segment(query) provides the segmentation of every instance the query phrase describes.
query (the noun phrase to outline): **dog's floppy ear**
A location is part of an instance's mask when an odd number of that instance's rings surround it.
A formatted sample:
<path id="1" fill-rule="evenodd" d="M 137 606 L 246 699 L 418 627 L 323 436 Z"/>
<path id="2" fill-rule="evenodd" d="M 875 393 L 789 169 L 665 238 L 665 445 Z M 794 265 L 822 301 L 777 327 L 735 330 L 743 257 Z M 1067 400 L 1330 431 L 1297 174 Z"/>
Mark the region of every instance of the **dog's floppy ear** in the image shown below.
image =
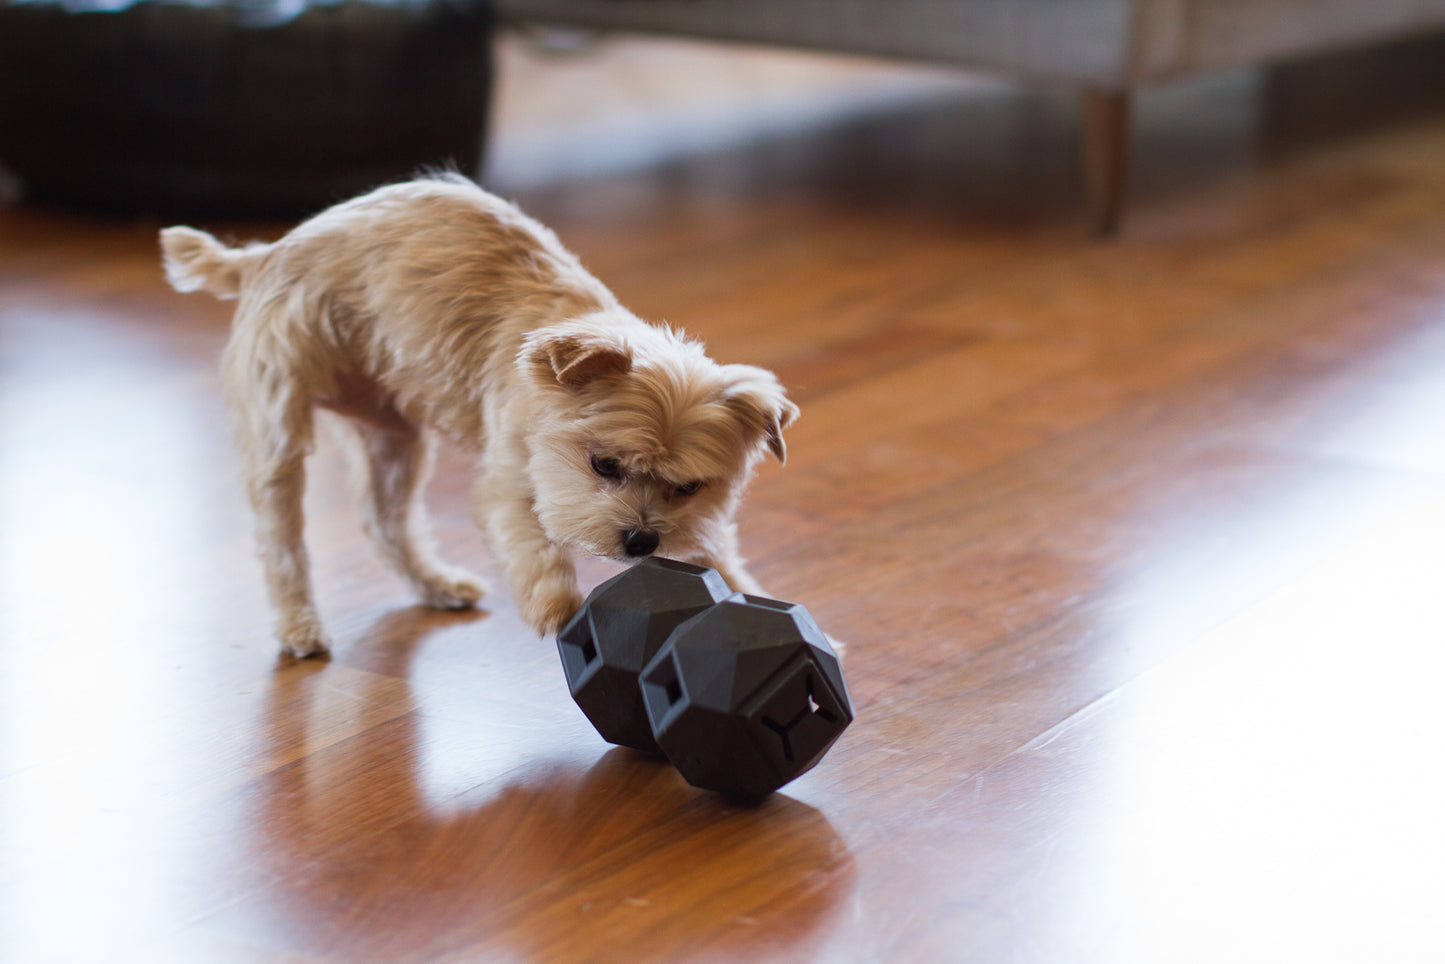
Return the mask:
<path id="1" fill-rule="evenodd" d="M 524 343 L 522 354 L 524 362 L 540 379 L 553 381 L 568 389 L 579 389 L 602 377 L 627 374 L 632 368 L 632 355 L 624 344 L 603 334 L 580 326 L 574 327 L 563 326 L 555 329 L 542 329 L 535 332 Z"/>
<path id="2" fill-rule="evenodd" d="M 724 367 L 731 380 L 724 402 L 744 424 L 746 428 L 759 433 L 765 440 L 768 448 L 779 461 L 785 463 L 787 454 L 782 432 L 795 422 L 799 414 L 799 408 L 787 398 L 785 391 L 774 374 L 766 370 L 746 365 L 729 365 Z"/>

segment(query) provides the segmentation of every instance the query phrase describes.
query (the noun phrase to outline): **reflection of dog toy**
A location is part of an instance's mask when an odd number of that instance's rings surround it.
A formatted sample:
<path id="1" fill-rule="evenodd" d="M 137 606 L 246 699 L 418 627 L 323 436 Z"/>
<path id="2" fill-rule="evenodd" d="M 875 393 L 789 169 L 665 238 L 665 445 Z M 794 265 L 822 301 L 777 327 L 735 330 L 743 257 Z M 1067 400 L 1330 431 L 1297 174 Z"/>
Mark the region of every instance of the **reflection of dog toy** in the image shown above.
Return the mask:
<path id="1" fill-rule="evenodd" d="M 717 571 L 654 557 L 599 585 L 557 639 L 564 670 L 574 699 L 605 740 L 666 755 L 690 784 L 735 797 L 763 797 L 814 766 L 855 716 L 838 660 L 822 631 L 802 605 L 731 593 Z"/>

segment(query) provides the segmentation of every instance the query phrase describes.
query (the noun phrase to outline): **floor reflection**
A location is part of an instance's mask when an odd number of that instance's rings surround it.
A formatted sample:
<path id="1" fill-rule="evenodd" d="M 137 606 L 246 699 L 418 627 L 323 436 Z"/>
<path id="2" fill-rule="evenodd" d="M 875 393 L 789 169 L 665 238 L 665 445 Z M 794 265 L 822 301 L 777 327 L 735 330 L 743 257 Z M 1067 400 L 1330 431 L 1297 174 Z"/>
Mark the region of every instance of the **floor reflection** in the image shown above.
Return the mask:
<path id="1" fill-rule="evenodd" d="M 1305 449 L 1317 455 L 1313 476 L 1276 489 L 1218 530 L 1212 543 L 1228 552 L 1181 543 L 1158 570 L 1171 576 L 1134 585 L 1135 594 L 1150 600 L 1116 626 L 1121 640 L 1144 645 L 1171 623 L 1159 610 L 1189 608 L 1193 599 L 1235 584 L 1253 591 L 1227 610 L 1234 613 L 1123 688 L 1094 726 L 1102 752 L 1097 827 L 1083 903 L 1111 960 L 1233 961 L 1344 960 L 1438 961 L 1445 952 L 1439 921 L 1445 859 L 1445 779 L 1439 766 L 1445 731 L 1438 681 L 1445 672 L 1445 612 L 1438 603 L 1445 579 L 1445 493 L 1440 486 L 1439 328 L 1420 327 L 1419 335 L 1375 356 L 1367 388 L 1347 382 L 1311 411 Z"/>
<path id="2" fill-rule="evenodd" d="M 686 785 L 667 764 L 621 748 L 598 753 L 596 740 L 560 742 L 527 711 L 503 704 L 470 712 L 409 690 L 408 680 L 376 671 L 406 672 L 428 635 L 452 618 L 417 609 L 389 614 L 374 629 L 387 645 L 360 646 L 368 671 L 311 662 L 281 669 L 273 682 L 270 713 L 273 753 L 282 766 L 257 785 L 239 819 L 252 844 L 237 853 L 248 869 L 265 868 L 279 879 L 206 921 L 203 928 L 247 935 L 265 934 L 288 951 L 362 961 L 475 955 L 547 960 L 564 952 L 583 957 L 594 939 L 626 937 L 628 959 L 641 960 L 689 945 L 691 934 L 726 935 L 718 953 L 730 958 L 746 956 L 751 948 L 803 948 L 816 940 L 853 886 L 853 856 L 824 815 L 781 793 L 754 808 L 737 807 Z M 348 737 L 334 730 L 347 713 L 336 703 L 338 690 L 373 708 L 378 724 Z M 462 768 L 470 768 L 471 785 L 459 790 Z"/>
<path id="3" fill-rule="evenodd" d="M 1436 924 L 1445 890 L 1438 869 L 1445 861 L 1445 780 L 1438 767 L 1445 724 L 1436 685 L 1445 667 L 1445 619 L 1436 602 L 1445 571 L 1437 534 L 1445 529 L 1445 502 L 1436 491 L 1405 496 L 1298 579 L 1206 637 L 1170 664 L 1143 678 L 1118 711 L 1118 773 L 1106 826 L 1115 851 L 1101 882 L 1117 916 L 1128 960 L 1435 960 L 1444 947 Z"/>

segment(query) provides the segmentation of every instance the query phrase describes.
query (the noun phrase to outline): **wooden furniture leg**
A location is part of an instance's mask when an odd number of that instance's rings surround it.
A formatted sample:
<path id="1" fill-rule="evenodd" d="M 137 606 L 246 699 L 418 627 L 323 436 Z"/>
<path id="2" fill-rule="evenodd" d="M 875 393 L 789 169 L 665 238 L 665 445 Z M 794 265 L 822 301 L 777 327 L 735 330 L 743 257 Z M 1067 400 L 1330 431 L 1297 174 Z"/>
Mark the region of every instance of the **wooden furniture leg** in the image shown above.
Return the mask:
<path id="1" fill-rule="evenodd" d="M 1130 100 L 1129 93 L 1099 88 L 1089 88 L 1084 92 L 1083 106 L 1084 116 L 1083 151 L 1090 218 L 1094 229 L 1100 236 L 1111 236 L 1117 233 L 1121 222 L 1126 195 L 1131 140 L 1130 131 Z"/>

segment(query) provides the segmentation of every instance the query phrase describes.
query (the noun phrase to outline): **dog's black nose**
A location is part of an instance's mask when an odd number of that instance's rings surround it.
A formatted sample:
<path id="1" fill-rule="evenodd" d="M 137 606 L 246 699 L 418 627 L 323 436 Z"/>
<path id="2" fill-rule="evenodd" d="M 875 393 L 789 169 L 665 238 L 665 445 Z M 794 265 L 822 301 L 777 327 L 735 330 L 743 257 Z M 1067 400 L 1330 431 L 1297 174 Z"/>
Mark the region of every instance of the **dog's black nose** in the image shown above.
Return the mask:
<path id="1" fill-rule="evenodd" d="M 633 529 L 625 533 L 624 540 L 624 546 L 626 554 L 631 557 L 645 557 L 651 555 L 658 547 L 660 539 L 657 533 L 651 530 L 643 529 Z"/>

